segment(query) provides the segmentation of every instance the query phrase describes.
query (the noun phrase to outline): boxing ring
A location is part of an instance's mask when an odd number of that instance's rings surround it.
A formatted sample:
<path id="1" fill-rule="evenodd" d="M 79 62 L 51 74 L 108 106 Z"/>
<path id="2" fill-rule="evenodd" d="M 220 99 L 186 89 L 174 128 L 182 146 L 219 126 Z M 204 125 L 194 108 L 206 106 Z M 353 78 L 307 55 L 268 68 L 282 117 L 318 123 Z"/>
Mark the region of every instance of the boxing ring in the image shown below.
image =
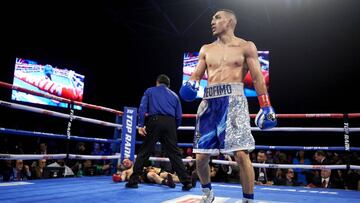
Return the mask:
<path id="1" fill-rule="evenodd" d="M 180 183 L 173 189 L 155 184 L 140 184 L 138 189 L 131 189 L 125 188 L 125 182 L 114 183 L 109 175 L 102 176 L 88 176 L 6 182 L 0 182 L 0 202 L 35 202 L 39 201 L 54 202 L 116 202 L 129 203 L 138 202 L 191 203 L 199 202 L 202 194 L 200 184 L 189 191 L 181 191 Z M 91 142 L 108 143 L 119 146 L 122 142 L 119 136 L 119 131 L 123 131 L 123 124 L 120 119 L 124 114 L 124 112 L 109 108 L 70 100 L 47 94 L 38 93 L 6 83 L 0 81 L 0 87 L 12 89 L 65 102 L 100 111 L 116 114 L 116 123 L 74 115 L 73 111 L 67 114 L 0 100 L 0 108 L 8 108 L 56 117 L 68 120 L 67 134 L 59 134 L 13 129 L 0 126 L 0 136 L 4 134 L 17 136 L 40 137 L 56 139 Z M 357 202 L 360 198 L 360 192 L 354 190 L 313 188 L 284 186 L 264 186 L 256 185 L 254 189 L 255 202 L 322 202 L 326 203 Z M 348 114 L 277 114 L 277 119 L 319 119 L 326 118 L 343 120 L 343 127 L 278 127 L 268 130 L 263 130 L 262 133 L 273 132 L 329 132 L 342 133 L 344 138 L 344 146 L 271 146 L 257 145 L 255 149 L 274 150 L 328 150 L 349 152 L 354 151 L 360 151 L 360 147 L 351 147 L 349 139 L 350 133 L 360 132 L 360 127 L 349 127 L 349 119 L 360 118 L 360 113 L 350 113 Z M 38 155 L 32 154 L 0 154 L 0 160 L 13 160 L 20 159 L 24 160 L 55 159 L 70 159 L 82 160 L 86 159 L 99 160 L 112 160 L 117 161 L 121 158 L 119 153 L 103 156 L 71 154 L 67 151 L 66 153 Z M 96 138 L 72 135 L 71 128 L 73 120 L 116 129 L 114 139 Z M 241 184 L 214 182 L 212 184 L 216 197 L 214 202 L 224 202 L 228 203 L 241 202 L 242 197 Z M 253 167 L 272 168 L 328 169 L 347 169 L 360 170 L 360 166 L 347 164 L 341 165 L 306 165 L 284 164 L 265 164 L 253 163 Z M 236 165 L 236 162 L 212 159 L 212 162 L 217 164 Z M 180 126 L 179 131 L 194 131 L 194 126 Z M 168 161 L 168 158 L 152 157 L 149 160 L 158 161 Z M 192 147 L 192 143 L 179 143 L 179 147 Z M 192 114 L 184 114 L 183 118 L 192 119 L 196 116 Z M 252 127 L 252 131 L 260 131 L 258 128 Z M 188 159 L 182 159 L 185 161 L 195 161 Z M 251 114 L 252 119 L 256 116 Z M 137 140 L 137 144 L 142 142 Z"/>
<path id="2" fill-rule="evenodd" d="M 187 192 L 181 191 L 181 186 L 179 185 L 174 189 L 154 184 L 140 184 L 139 189 L 125 189 L 125 182 L 117 183 L 113 183 L 110 176 L 96 176 L 94 177 L 68 178 L 36 180 L 21 182 L 1 183 L 0 188 L 0 202 L 8 203 L 19 202 L 62 202 L 108 202 L 131 203 L 158 203 L 162 202 L 166 203 L 175 202 L 198 202 L 201 197 L 200 185 Z M 334 203 L 349 202 L 358 202 L 360 196 L 359 192 L 336 189 L 307 188 L 284 186 L 255 186 L 255 202 L 263 203 L 284 202 Z M 242 193 L 240 184 L 218 183 L 212 183 L 216 196 L 215 202 L 224 202 L 228 203 L 241 202 Z"/>

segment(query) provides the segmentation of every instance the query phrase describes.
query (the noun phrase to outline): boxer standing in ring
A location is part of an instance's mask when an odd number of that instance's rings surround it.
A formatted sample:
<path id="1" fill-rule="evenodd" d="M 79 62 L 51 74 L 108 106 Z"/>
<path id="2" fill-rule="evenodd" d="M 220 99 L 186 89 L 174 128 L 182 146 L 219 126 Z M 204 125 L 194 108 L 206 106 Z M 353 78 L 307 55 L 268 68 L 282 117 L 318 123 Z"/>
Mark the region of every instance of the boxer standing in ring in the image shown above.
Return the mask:
<path id="1" fill-rule="evenodd" d="M 261 129 L 267 129 L 276 126 L 276 116 L 274 110 L 271 105 L 265 82 L 261 70 L 256 45 L 252 42 L 236 37 L 234 33 L 237 21 L 234 11 L 222 9 L 217 11 L 212 18 L 211 27 L 213 35 L 218 39 L 213 42 L 202 46 L 199 53 L 199 60 L 197 65 L 189 80 L 183 84 L 180 90 L 180 97 L 186 101 L 192 101 L 196 98 L 198 87 L 198 83 L 206 71 L 208 78 L 208 85 L 205 90 L 203 99 L 198 108 L 195 131 L 193 152 L 196 153 L 196 162 L 198 175 L 202 186 L 203 196 L 201 202 L 213 202 L 215 198 L 214 193 L 211 186 L 209 164 L 210 156 L 219 153 L 226 153 L 233 154 L 240 168 L 240 178 L 242 186 L 243 196 L 243 202 L 253 202 L 254 196 L 254 170 L 248 153 L 255 149 L 255 142 L 251 133 L 250 120 L 248 109 L 247 99 L 244 95 L 243 82 L 246 74 L 249 70 L 257 93 L 260 106 L 260 110 L 255 119 L 255 124 Z"/>

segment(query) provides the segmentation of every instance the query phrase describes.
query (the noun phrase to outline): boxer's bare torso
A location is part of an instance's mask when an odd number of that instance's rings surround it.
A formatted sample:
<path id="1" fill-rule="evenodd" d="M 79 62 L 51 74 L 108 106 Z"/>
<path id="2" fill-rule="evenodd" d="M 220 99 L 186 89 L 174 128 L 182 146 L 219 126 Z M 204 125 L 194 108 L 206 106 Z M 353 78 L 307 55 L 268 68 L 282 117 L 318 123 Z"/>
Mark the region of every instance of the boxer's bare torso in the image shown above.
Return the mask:
<path id="1" fill-rule="evenodd" d="M 190 80 L 200 80 L 206 71 L 208 78 L 208 85 L 219 83 L 239 83 L 243 81 L 247 72 L 250 71 L 254 85 L 258 93 L 261 94 L 268 93 L 265 85 L 264 78 L 261 72 L 260 65 L 258 60 L 257 49 L 253 42 L 244 40 L 234 36 L 235 37 L 230 37 L 225 40 L 219 39 L 212 43 L 204 45 L 201 47 L 199 55 L 199 61 L 195 71 Z"/>
<path id="2" fill-rule="evenodd" d="M 247 47 L 247 41 L 237 38 L 227 44 L 223 44 L 218 41 L 203 46 L 203 52 L 200 57 L 205 61 L 207 69 L 208 80 L 208 84 L 219 83 L 242 82 L 248 69 L 245 63 L 245 55 Z"/>

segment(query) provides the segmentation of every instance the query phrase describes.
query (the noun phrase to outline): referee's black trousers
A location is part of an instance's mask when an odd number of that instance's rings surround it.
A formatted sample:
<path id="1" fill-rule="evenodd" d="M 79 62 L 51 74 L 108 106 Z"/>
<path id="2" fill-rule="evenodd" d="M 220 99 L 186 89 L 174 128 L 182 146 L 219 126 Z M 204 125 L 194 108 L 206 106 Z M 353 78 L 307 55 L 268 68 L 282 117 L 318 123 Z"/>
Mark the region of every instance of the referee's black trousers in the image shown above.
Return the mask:
<path id="1" fill-rule="evenodd" d="M 138 152 L 133 169 L 133 173 L 130 178 L 130 182 L 138 182 L 138 177 L 142 174 L 142 170 L 144 163 L 148 160 L 150 156 L 154 151 L 156 143 L 160 141 L 165 151 L 167 156 L 170 160 L 171 166 L 176 172 L 178 176 L 181 183 L 186 184 L 191 183 L 191 177 L 188 175 L 183 162 L 182 161 L 182 157 L 178 147 L 177 146 L 177 130 L 175 118 L 168 116 L 162 116 L 156 115 L 149 118 L 146 126 L 146 130 L 147 134 L 144 138 L 143 144 Z"/>

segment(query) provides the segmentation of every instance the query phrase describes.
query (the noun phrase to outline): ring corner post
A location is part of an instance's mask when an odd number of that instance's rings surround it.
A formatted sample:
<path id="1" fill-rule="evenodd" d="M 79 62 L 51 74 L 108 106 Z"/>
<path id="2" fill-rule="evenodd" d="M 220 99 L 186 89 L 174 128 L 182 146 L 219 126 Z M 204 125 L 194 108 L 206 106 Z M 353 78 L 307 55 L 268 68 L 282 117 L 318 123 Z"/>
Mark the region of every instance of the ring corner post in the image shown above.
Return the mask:
<path id="1" fill-rule="evenodd" d="M 124 107 L 124 113 L 122 117 L 122 124 L 121 145 L 121 161 L 125 158 L 127 158 L 134 162 L 135 158 L 135 148 L 136 140 L 137 120 L 137 108 L 133 107 Z"/>
<path id="2" fill-rule="evenodd" d="M 71 132 L 72 122 L 74 118 L 74 104 L 72 100 L 69 104 L 68 102 L 68 108 L 70 112 L 69 115 L 69 122 L 68 120 L 66 135 L 67 135 L 66 144 L 66 162 L 70 161 L 69 160 L 70 148 Z"/>

